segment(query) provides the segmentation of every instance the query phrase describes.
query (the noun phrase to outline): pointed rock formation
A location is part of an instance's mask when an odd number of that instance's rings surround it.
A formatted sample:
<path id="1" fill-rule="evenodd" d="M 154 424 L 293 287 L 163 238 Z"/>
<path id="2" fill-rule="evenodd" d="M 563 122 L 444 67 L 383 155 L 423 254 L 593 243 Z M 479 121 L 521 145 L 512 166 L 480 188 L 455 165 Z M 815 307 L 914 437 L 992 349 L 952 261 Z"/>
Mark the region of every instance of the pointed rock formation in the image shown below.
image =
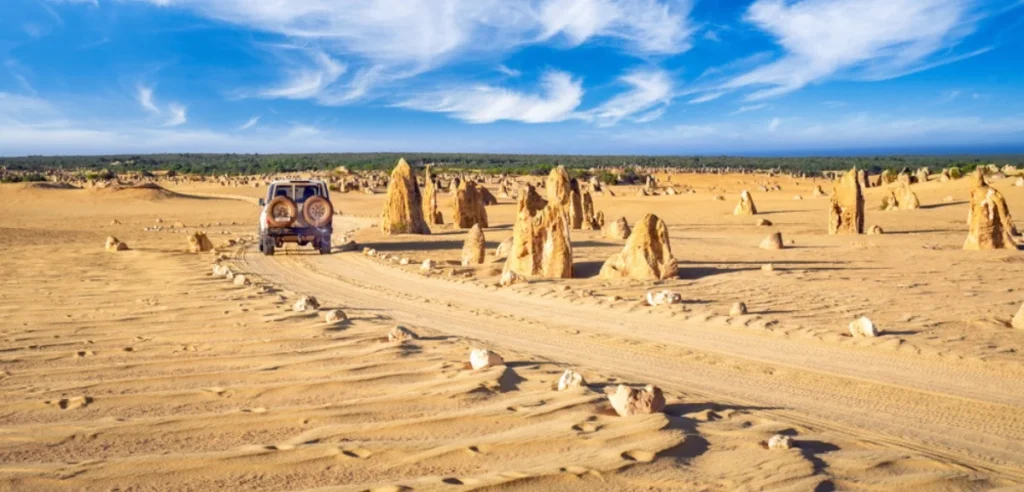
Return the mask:
<path id="1" fill-rule="evenodd" d="M 520 192 L 518 200 L 516 221 L 513 227 L 512 247 L 503 271 L 511 271 L 521 276 L 541 276 L 551 278 L 573 278 L 572 251 L 570 240 L 568 217 L 564 209 L 557 201 L 545 202 L 530 184 Z M 553 194 L 556 199 L 559 195 Z"/>
<path id="2" fill-rule="evenodd" d="M 677 262 L 672 254 L 666 223 L 653 214 L 648 214 L 636 224 L 622 251 L 610 257 L 603 265 L 599 275 L 603 278 L 626 278 L 650 280 L 667 279 L 679 276 Z"/>
<path id="3" fill-rule="evenodd" d="M 380 225 L 381 232 L 387 235 L 398 234 L 430 234 L 430 230 L 423 216 L 423 206 L 422 199 L 414 171 L 408 163 L 402 158 L 398 162 L 391 174 L 384 203 Z"/>
<path id="4" fill-rule="evenodd" d="M 582 194 L 582 228 L 586 230 L 599 230 L 601 226 L 598 222 L 595 216 L 593 200 L 589 191 L 584 191 Z"/>
<path id="5" fill-rule="evenodd" d="M 757 210 L 753 202 L 751 194 L 747 190 L 743 190 L 740 196 L 740 201 L 736 206 L 734 210 L 734 215 L 753 215 L 757 214 Z"/>
<path id="6" fill-rule="evenodd" d="M 614 239 L 625 240 L 630 236 L 631 232 L 630 226 L 624 217 L 620 217 L 620 218 L 605 225 L 602 229 L 602 235 L 605 237 Z"/>
<path id="7" fill-rule="evenodd" d="M 898 187 L 899 198 L 898 201 L 900 210 L 912 210 L 920 208 L 920 203 L 916 194 L 911 189 L 909 184 L 902 181 L 900 181 Z"/>
<path id="8" fill-rule="evenodd" d="M 486 206 L 498 205 L 498 201 L 496 197 L 485 187 L 479 184 L 478 183 L 477 188 L 481 196 L 482 203 Z"/>
<path id="9" fill-rule="evenodd" d="M 476 224 L 472 226 L 464 243 L 461 256 L 461 262 L 462 266 L 468 266 L 482 264 L 485 258 L 485 239 L 484 234 L 479 224 Z"/>
<path id="10" fill-rule="evenodd" d="M 557 206 L 565 209 L 567 214 L 572 202 L 572 186 L 568 174 L 563 166 L 558 166 L 551 171 L 546 181 L 546 192 L 549 205 Z"/>
<path id="11" fill-rule="evenodd" d="M 213 245 L 211 241 L 205 233 L 200 231 L 197 231 L 188 236 L 189 247 L 189 251 L 193 253 L 198 253 L 211 251 L 213 249 Z"/>
<path id="12" fill-rule="evenodd" d="M 774 233 L 765 238 L 759 245 L 760 249 L 776 250 L 784 248 L 781 232 L 774 232 Z"/>
<path id="13" fill-rule="evenodd" d="M 431 165 L 426 165 L 424 173 L 424 186 L 422 199 L 423 211 L 423 217 L 429 225 L 443 225 L 443 213 L 439 210 L 437 197 L 438 189 L 431 172 Z"/>
<path id="14" fill-rule="evenodd" d="M 1011 322 L 1011 326 L 1016 329 L 1020 330 L 1024 330 L 1024 304 L 1022 304 L 1020 308 L 1012 319 Z"/>
<path id="15" fill-rule="evenodd" d="M 861 185 L 858 179 L 858 171 L 854 167 L 834 185 L 830 203 L 829 216 L 829 234 L 833 235 L 840 234 L 862 234 L 864 230 L 864 200 L 861 190 Z"/>
<path id="16" fill-rule="evenodd" d="M 458 187 L 453 205 L 453 221 L 458 228 L 465 229 L 470 228 L 474 225 L 478 224 L 482 227 L 489 227 L 487 213 L 481 188 L 474 182 L 468 179 L 463 181 Z"/>
<path id="17" fill-rule="evenodd" d="M 1015 249 L 1016 245 L 1013 236 L 1016 231 L 1005 200 L 999 191 L 988 186 L 979 169 L 975 174 L 971 184 L 970 201 L 970 208 L 968 219 L 970 227 L 968 236 L 963 247 L 966 250 Z"/>
<path id="18" fill-rule="evenodd" d="M 581 193 L 578 180 L 576 179 L 570 179 L 570 200 L 568 212 L 572 230 L 579 230 L 583 228 L 585 218 L 583 209 Z"/>

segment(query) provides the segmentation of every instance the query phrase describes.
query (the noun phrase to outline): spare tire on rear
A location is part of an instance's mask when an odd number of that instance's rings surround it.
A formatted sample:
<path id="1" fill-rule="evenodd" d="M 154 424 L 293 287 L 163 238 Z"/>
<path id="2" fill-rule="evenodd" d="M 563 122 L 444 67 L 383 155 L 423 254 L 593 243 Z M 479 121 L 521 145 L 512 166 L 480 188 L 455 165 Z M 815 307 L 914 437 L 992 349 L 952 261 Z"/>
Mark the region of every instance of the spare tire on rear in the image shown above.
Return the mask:
<path id="1" fill-rule="evenodd" d="M 331 220 L 333 212 L 333 207 L 329 200 L 321 196 L 314 196 L 305 200 L 303 207 L 303 217 L 308 224 L 314 227 L 321 228 L 329 224 Z"/>
<path id="2" fill-rule="evenodd" d="M 277 196 L 267 204 L 267 222 L 270 227 L 277 228 L 283 228 L 291 226 L 298 217 L 298 209 L 296 204 L 293 200 L 286 196 Z"/>

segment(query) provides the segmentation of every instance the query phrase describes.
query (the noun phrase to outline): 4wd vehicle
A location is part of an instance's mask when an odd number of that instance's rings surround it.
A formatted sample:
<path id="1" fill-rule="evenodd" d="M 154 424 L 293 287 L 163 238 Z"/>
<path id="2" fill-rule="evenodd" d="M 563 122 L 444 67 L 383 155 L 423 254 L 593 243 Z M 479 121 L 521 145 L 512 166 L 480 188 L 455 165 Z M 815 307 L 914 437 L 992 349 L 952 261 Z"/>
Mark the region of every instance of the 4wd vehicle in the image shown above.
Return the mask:
<path id="1" fill-rule="evenodd" d="M 333 208 L 326 183 L 314 180 L 287 180 L 270 183 L 267 198 L 258 200 L 262 210 L 260 217 L 259 248 L 264 255 L 274 255 L 275 248 L 282 247 L 287 241 L 303 246 L 310 243 L 322 254 L 329 254 L 331 247 Z"/>

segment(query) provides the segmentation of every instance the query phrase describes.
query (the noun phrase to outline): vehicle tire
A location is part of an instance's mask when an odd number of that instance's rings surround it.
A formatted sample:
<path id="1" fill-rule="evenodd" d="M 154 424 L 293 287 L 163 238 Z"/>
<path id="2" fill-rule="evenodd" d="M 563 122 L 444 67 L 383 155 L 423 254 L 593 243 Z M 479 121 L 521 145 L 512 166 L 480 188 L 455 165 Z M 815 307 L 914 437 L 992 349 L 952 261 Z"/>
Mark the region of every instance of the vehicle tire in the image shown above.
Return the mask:
<path id="1" fill-rule="evenodd" d="M 331 239 L 330 235 L 326 235 L 321 237 L 318 244 L 319 248 L 319 253 L 322 255 L 330 254 L 331 250 Z"/>
<path id="2" fill-rule="evenodd" d="M 262 239 L 260 249 L 264 255 L 269 256 L 273 256 L 275 251 L 275 240 L 271 237 L 267 236 Z"/>
<path id="3" fill-rule="evenodd" d="M 311 226 L 321 228 L 329 224 L 331 221 L 333 213 L 333 207 L 329 200 L 321 196 L 314 196 L 305 200 L 302 213 L 305 221 Z"/>
<path id="4" fill-rule="evenodd" d="M 287 196 L 278 196 L 271 200 L 266 206 L 267 214 L 267 222 L 270 227 L 277 228 L 281 228 L 290 227 L 298 217 L 298 209 L 296 203 Z M 277 213 L 282 212 L 283 216 Z"/>

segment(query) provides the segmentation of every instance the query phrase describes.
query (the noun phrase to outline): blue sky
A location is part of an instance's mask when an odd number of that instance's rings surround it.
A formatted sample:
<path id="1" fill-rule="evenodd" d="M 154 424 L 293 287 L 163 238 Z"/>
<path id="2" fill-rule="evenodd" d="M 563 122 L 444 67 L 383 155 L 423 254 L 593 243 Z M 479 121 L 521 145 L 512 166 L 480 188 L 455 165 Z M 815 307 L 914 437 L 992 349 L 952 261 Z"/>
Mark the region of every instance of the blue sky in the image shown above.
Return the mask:
<path id="1" fill-rule="evenodd" d="M 0 0 L 0 155 L 171 152 L 321 152 L 406 151 L 625 154 L 761 154 L 857 152 L 872 149 L 1024 149 L 1024 0 L 703 0 Z"/>

